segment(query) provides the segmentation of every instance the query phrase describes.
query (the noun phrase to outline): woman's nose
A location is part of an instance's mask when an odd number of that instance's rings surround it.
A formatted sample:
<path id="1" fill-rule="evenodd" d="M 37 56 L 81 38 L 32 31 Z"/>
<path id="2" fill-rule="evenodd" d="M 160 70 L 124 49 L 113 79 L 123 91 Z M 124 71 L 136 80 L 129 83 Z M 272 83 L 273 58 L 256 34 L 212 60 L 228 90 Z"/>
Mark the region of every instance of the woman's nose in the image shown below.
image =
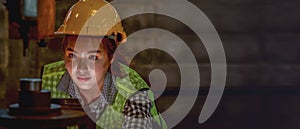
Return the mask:
<path id="1" fill-rule="evenodd" d="M 82 71 L 87 71 L 88 69 L 87 62 L 83 59 L 79 59 L 78 66 L 77 65 L 77 70 Z"/>

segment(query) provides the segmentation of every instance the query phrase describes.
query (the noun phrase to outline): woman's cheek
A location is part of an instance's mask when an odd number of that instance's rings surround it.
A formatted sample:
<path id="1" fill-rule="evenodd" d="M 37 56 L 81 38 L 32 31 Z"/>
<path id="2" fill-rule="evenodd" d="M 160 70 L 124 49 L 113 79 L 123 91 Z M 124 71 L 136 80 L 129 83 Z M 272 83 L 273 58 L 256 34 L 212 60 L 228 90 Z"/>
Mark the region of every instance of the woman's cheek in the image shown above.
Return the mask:
<path id="1" fill-rule="evenodd" d="M 97 63 L 96 63 L 95 67 L 96 65 L 95 69 L 95 73 L 97 77 L 96 76 L 97 80 L 98 80 L 102 78 L 104 78 L 105 73 L 108 71 L 108 63 L 105 61 Z"/>

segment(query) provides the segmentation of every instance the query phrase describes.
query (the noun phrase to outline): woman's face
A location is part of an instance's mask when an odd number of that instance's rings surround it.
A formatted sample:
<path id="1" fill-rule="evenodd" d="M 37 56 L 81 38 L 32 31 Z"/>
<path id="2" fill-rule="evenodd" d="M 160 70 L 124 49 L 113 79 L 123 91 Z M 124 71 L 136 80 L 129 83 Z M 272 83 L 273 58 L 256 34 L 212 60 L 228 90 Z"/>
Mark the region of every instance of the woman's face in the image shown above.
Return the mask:
<path id="1" fill-rule="evenodd" d="M 102 87 L 104 80 L 105 74 L 108 70 L 110 63 L 107 53 L 103 48 L 101 44 L 102 40 L 102 39 L 98 37 L 80 36 L 82 37 L 72 36 L 66 36 L 65 38 L 67 45 L 65 48 L 64 57 L 65 63 L 67 70 L 76 84 L 77 84 L 80 89 L 87 90 L 94 88 L 99 88 L 99 86 Z"/>

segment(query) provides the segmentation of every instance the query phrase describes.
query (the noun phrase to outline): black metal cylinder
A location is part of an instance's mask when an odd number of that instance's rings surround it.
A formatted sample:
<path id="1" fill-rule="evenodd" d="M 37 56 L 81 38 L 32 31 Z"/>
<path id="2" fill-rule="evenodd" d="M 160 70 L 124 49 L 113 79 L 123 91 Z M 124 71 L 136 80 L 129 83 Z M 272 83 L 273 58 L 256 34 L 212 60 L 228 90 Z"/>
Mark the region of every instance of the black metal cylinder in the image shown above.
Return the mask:
<path id="1" fill-rule="evenodd" d="M 23 91 L 41 91 L 41 79 L 39 78 L 21 78 L 20 81 L 20 90 Z"/>
<path id="2" fill-rule="evenodd" d="M 42 90 L 41 83 L 41 79 L 39 78 L 21 78 L 20 81 L 19 101 L 19 103 L 20 107 L 33 108 L 47 107 L 50 108 L 50 100 L 51 102 L 50 95 L 50 91 L 48 90 Z"/>
<path id="3" fill-rule="evenodd" d="M 46 90 L 43 90 L 39 91 L 20 91 L 19 94 L 19 103 L 20 107 L 37 108 L 42 107 L 46 107 L 50 108 L 50 104 L 51 100 L 50 95 L 50 91 Z"/>

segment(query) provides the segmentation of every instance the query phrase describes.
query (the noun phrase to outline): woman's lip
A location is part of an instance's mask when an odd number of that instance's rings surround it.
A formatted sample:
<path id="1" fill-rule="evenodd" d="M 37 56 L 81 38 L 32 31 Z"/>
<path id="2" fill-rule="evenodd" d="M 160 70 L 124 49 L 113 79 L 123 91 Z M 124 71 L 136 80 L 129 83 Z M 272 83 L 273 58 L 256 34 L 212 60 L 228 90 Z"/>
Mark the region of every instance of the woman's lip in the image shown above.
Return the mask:
<path id="1" fill-rule="evenodd" d="M 85 82 L 91 79 L 91 77 L 77 77 L 77 79 L 81 82 Z"/>

